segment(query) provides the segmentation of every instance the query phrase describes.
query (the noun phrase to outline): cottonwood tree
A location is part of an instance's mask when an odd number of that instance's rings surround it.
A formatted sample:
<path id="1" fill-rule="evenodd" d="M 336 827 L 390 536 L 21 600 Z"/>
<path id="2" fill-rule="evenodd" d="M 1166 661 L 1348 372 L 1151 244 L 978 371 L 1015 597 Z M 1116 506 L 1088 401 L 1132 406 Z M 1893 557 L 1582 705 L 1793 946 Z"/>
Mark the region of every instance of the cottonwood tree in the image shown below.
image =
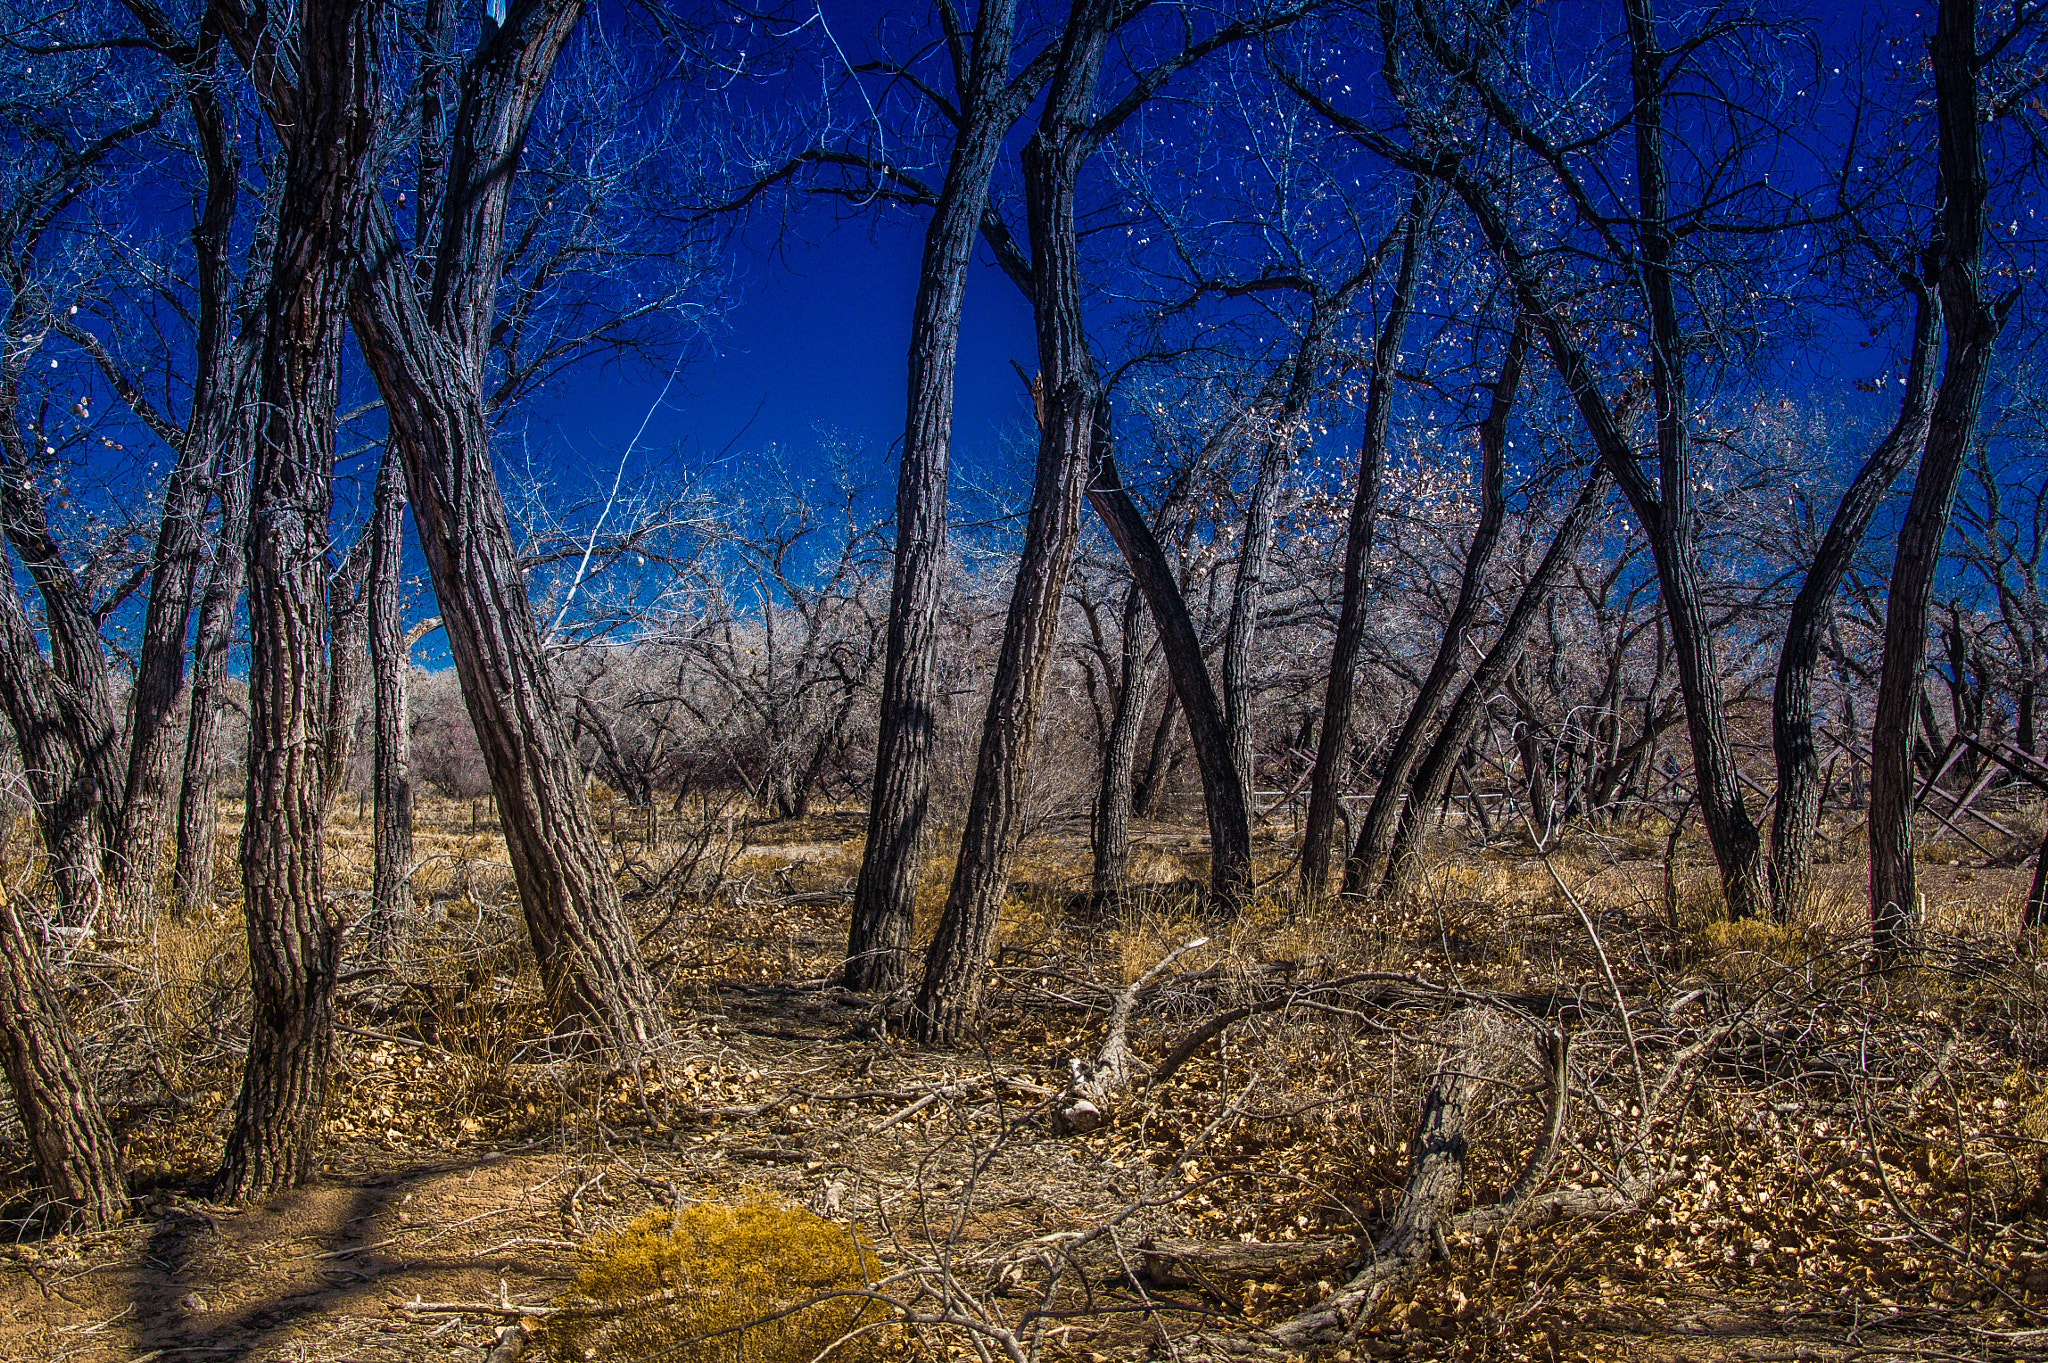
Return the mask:
<path id="1" fill-rule="evenodd" d="M 373 149 L 376 73 L 371 0 L 307 0 L 288 35 L 245 9 L 220 16 L 283 144 L 282 182 L 257 393 L 262 416 L 253 453 L 248 536 L 250 739 L 241 863 L 255 1011 L 243 1081 L 220 1170 L 223 1191 L 239 1201 L 298 1184 L 309 1174 L 332 1054 L 332 1014 L 341 928 L 325 899 L 323 858 L 327 794 L 322 777 L 322 720 L 327 703 L 327 547 L 344 311 Z"/>
<path id="2" fill-rule="evenodd" d="M 1986 103 L 2040 81 L 2036 67 L 2044 34 L 2038 12 L 2017 14 L 2011 26 L 1980 51 L 1975 0 L 1940 0 L 1929 48 L 1933 78 L 1940 208 L 1933 238 L 1934 275 L 1947 345 L 1910 500 L 1898 533 L 1886 600 L 1883 661 L 1873 719 L 1870 836 L 1870 909 L 1873 944 L 1881 960 L 1892 960 L 1913 947 L 1919 903 L 1911 826 L 1916 793 L 1911 761 L 1927 647 L 1928 611 L 1950 513 L 1970 447 L 1977 436 L 1994 347 L 2007 312 L 2018 297 L 2017 283 L 2000 292 L 1987 277 L 1986 242 L 1990 193 L 1984 130 Z M 2002 56 L 2012 67 L 1993 70 L 1991 63 Z"/>
<path id="3" fill-rule="evenodd" d="M 1733 47 L 1763 32 L 1740 16 L 1720 16 L 1680 39 L 1660 27 L 1647 0 L 1628 0 L 1623 14 L 1630 96 L 1625 111 L 1598 110 L 1527 72 L 1537 38 L 1499 13 L 1417 2 L 1383 11 L 1384 75 L 1405 122 L 1399 138 L 1335 106 L 1314 83 L 1289 78 L 1298 93 L 1366 146 L 1411 171 L 1436 177 L 1455 195 L 1497 258 L 1519 308 L 1541 338 L 1601 457 L 1649 535 L 1685 699 L 1702 822 L 1714 847 L 1730 912 L 1742 917 L 1762 913 L 1770 901 L 1761 836 L 1747 805 L 1729 732 L 1715 635 L 1700 569 L 1698 489 L 1691 382 L 1706 340 L 1736 324 L 1729 303 L 1758 297 L 1756 243 L 1788 215 L 1751 168 L 1772 145 L 1769 90 L 1759 87 L 1747 104 L 1733 97 L 1708 56 L 1725 51 L 1730 72 L 1758 69 Z M 1676 98 L 1705 112 L 1714 155 L 1674 156 L 1665 105 Z M 1555 253 L 1569 242 L 1595 278 L 1628 283 L 1565 303 Z M 1654 408 L 1645 449 L 1620 417 L 1627 383 L 1639 381 Z M 1565 231 L 1538 221 L 1526 186 L 1539 179 L 1572 209 Z M 1623 310 L 1601 337 L 1583 310 L 1595 295 Z M 1634 192 L 1614 199 L 1609 170 L 1624 167 Z M 1750 279 L 1746 288 L 1708 289 L 1707 280 Z M 1683 174 L 1684 203 L 1674 203 L 1674 179 Z M 1625 337 L 1640 337 L 1640 350 L 1618 345 Z"/>
<path id="4" fill-rule="evenodd" d="M 1036 329 L 1042 409 L 1036 479 L 1013 593 L 983 726 L 973 792 L 954 877 L 912 1008 L 911 1031 L 927 1040 L 957 1041 L 974 1022 L 1015 841 L 1019 799 L 1029 768 L 1045 674 L 1052 655 L 1084 487 L 1147 597 L 1183 707 L 1196 727 L 1211 829 L 1213 877 L 1229 903 L 1249 887 L 1249 829 L 1242 788 L 1229 761 L 1219 704 L 1185 607 L 1159 544 L 1121 482 L 1114 459 L 1110 400 L 1096 366 L 1082 305 L 1082 265 L 1076 219 L 1081 172 L 1096 150 L 1168 80 L 1222 46 L 1244 40 L 1279 19 L 1232 20 L 1136 73 L 1098 113 L 1097 92 L 1110 37 L 1135 17 L 1135 10 L 1102 0 L 1076 0 L 1068 12 L 1038 123 L 1019 155 L 1030 256 L 1025 261 L 1002 230 L 993 233 L 1007 267 L 1032 299 Z"/>
<path id="5" fill-rule="evenodd" d="M 439 6 L 419 28 L 418 77 L 405 116 L 418 131 L 410 159 L 414 212 L 406 225 L 382 194 L 365 195 L 363 242 L 352 284 L 351 319 L 357 342 L 382 397 L 393 444 L 404 462 L 414 522 L 431 575 L 450 649 L 490 775 L 523 909 L 558 1028 L 564 1037 L 593 1035 L 634 1063 L 651 1058 L 669 1032 L 656 983 L 643 962 L 595 831 L 491 459 L 491 351 L 512 256 L 506 239 L 509 214 L 539 208 L 520 199 L 520 166 L 550 78 L 584 13 L 582 0 L 546 0 L 514 6 L 503 23 L 487 22 L 465 55 L 454 44 L 470 32 Z M 400 110 L 380 110 L 387 127 L 398 127 Z"/>

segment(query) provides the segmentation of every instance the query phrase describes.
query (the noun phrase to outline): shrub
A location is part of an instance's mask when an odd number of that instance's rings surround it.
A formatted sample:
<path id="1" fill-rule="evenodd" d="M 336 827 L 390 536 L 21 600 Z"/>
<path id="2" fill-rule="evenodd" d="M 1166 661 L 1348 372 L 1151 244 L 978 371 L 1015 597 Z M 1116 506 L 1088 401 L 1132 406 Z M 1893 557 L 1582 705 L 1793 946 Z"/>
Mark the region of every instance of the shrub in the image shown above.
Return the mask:
<path id="1" fill-rule="evenodd" d="M 855 1233 L 755 1189 L 733 1204 L 704 1203 L 681 1211 L 653 1210 L 614 1233 L 596 1239 L 584 1251 L 585 1264 L 548 1330 L 551 1351 L 562 1360 L 624 1360 L 654 1357 L 673 1363 L 806 1363 L 861 1326 L 870 1327 L 829 1352 L 835 1361 L 884 1358 L 881 1322 L 886 1308 L 869 1298 L 825 1294 L 862 1287 L 872 1275 L 875 1259 Z"/>

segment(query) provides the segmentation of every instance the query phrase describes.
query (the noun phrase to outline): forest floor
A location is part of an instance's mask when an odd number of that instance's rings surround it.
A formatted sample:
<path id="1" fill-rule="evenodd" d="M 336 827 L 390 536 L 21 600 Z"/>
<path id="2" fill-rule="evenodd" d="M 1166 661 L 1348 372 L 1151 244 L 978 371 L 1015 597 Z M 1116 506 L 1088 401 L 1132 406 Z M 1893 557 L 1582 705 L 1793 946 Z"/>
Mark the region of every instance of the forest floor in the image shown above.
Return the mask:
<path id="1" fill-rule="evenodd" d="M 647 1210 L 760 1193 L 858 1225 L 882 1266 L 1007 1330 L 1047 1360 L 1193 1357 L 1199 1337 L 1284 1321 L 1345 1283 L 1400 1200 L 1422 1093 L 1449 1066 L 1475 1075 L 1462 1206 L 1498 1199 L 1541 1140 L 1547 1036 L 1571 1032 L 1569 1103 L 1541 1214 L 1482 1231 L 1454 1221 L 1426 1274 L 1382 1296 L 1323 1357 L 1764 1360 L 2048 1358 L 2048 972 L 2010 949 L 2024 866 L 1923 848 L 1928 950 L 1913 969 L 1872 976 L 1853 929 L 1860 865 L 1834 864 L 1816 921 L 1781 930 L 1718 923 L 1698 848 L 1667 868 L 1661 831 L 1574 835 L 1547 849 L 1443 841 L 1425 893 L 1395 910 L 1299 912 L 1266 903 L 1226 923 L 1196 915 L 1199 838 L 1180 825 L 1140 825 L 1136 871 L 1156 888 L 1103 915 L 1075 891 L 1086 827 L 1056 823 L 1028 843 L 1003 933 L 987 1031 L 973 1050 L 924 1049 L 891 1036 L 885 1009 L 831 986 L 861 825 L 849 812 L 775 824 L 671 815 L 651 847 L 644 815 L 607 817 L 649 959 L 671 986 L 678 1047 L 655 1085 L 549 1054 L 537 983 L 489 811 L 450 801 L 422 811 L 421 925 L 400 967 L 350 978 L 318 1179 L 262 1205 L 222 1207 L 205 1194 L 232 1103 L 247 997 L 235 905 L 100 937 L 63 967 L 134 1170 L 139 1214 L 113 1232 L 0 1243 L 0 1361 L 481 1360 L 504 1328 L 568 1293 L 593 1243 Z M 1099 1130 L 1060 1135 L 1043 1119 L 1070 1057 L 1096 1053 L 1113 993 L 1201 935 L 1137 1000 L 1130 1040 L 1150 1063 L 1225 1009 L 1246 1010 L 1165 1082 L 1134 1089 Z M 344 809 L 330 833 L 330 889 L 353 915 L 367 886 L 367 830 Z M 893 1357 L 972 1357 L 994 1332 L 931 1325 L 888 1346 Z M 1146 1254 L 1187 1243 L 1291 1247 L 1253 1272 Z M 13 1127 L 1 1193 L 30 1176 Z M 532 1357 L 565 1356 L 531 1314 Z"/>

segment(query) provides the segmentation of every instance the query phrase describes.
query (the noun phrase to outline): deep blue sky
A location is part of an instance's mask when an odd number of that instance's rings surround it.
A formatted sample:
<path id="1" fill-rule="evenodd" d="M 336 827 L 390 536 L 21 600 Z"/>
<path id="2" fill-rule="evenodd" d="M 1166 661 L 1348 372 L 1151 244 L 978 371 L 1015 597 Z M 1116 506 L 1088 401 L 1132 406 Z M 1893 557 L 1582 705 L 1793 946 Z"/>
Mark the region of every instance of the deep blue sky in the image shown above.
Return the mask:
<path id="1" fill-rule="evenodd" d="M 735 306 L 711 329 L 700 358 L 686 364 L 650 423 L 640 448 L 652 457 L 678 451 L 687 465 L 721 467 L 741 483 L 772 448 L 798 473 L 811 468 L 822 437 L 834 435 L 865 451 L 878 476 L 893 457 L 903 424 L 908 333 L 922 238 L 922 221 L 899 212 L 872 222 L 835 224 L 820 212 L 804 236 L 789 235 L 772 254 L 757 242 L 735 250 Z M 965 312 L 956 420 L 956 460 L 971 468 L 1002 426 L 1016 424 L 1029 413 L 1011 359 L 1034 369 L 1030 310 L 1014 285 L 990 265 L 977 270 Z M 660 394 L 664 376 L 593 372 L 536 404 L 536 439 L 551 433 L 569 464 L 609 470 Z"/>

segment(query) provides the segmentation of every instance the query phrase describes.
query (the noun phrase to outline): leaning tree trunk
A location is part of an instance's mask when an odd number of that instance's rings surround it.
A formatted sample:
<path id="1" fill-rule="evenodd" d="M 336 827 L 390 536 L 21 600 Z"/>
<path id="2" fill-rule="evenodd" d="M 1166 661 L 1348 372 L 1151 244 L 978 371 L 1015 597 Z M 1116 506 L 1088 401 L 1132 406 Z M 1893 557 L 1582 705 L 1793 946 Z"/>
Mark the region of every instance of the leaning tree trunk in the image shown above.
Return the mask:
<path id="1" fill-rule="evenodd" d="M 1418 854 L 1428 802 L 1447 790 L 1485 715 L 1487 703 L 1507 683 L 1529 635 L 1557 583 L 1602 513 L 1612 481 L 1605 463 L 1596 464 L 1588 481 L 1555 532 L 1544 556 L 1518 596 L 1491 647 L 1460 690 L 1429 751 L 1412 775 L 1378 891 L 1382 898 L 1402 898 L 1417 889 L 1421 862 Z M 1377 874 L 1378 867 L 1366 867 L 1366 874 Z"/>
<path id="2" fill-rule="evenodd" d="M 454 663 L 490 778 L 523 910 L 559 1035 L 565 1039 L 598 1040 L 633 1065 L 652 1058 L 669 1033 L 658 983 L 646 966 L 595 828 L 494 472 L 484 386 L 505 246 L 506 215 L 528 129 L 558 57 L 583 13 L 583 0 L 530 0 L 513 8 L 467 63 L 448 147 L 437 243 L 430 265 L 407 256 L 383 198 L 370 194 L 351 305 L 355 336 L 383 399 L 393 440 L 403 456 L 415 528 L 430 571 Z"/>
<path id="3" fill-rule="evenodd" d="M 1482 452 L 1480 515 L 1465 560 L 1459 591 L 1435 656 L 1387 759 L 1347 868 L 1347 889 L 1356 884 L 1357 892 L 1371 894 L 1378 889 L 1378 871 L 1389 853 L 1403 800 L 1414 798 L 1407 781 L 1443 700 L 1461 667 L 1466 633 L 1481 605 L 1485 574 L 1504 520 L 1504 459 L 1508 421 L 1519 385 L 1530 331 L 1518 321 L 1494 387 L 1490 409 L 1478 430 Z"/>
<path id="4" fill-rule="evenodd" d="M 1390 307 L 1376 338 L 1354 492 L 1347 529 L 1339 615 L 1327 681 L 1301 849 L 1301 894 L 1305 903 L 1321 898 L 1327 887 L 1331 845 L 1341 797 L 1340 770 L 1349 736 L 1359 659 L 1364 643 L 1367 578 L 1373 547 L 1391 411 L 1392 388 L 1416 291 L 1427 200 L 1422 185 L 1415 185 L 1407 208 L 1402 259 Z M 1346 889 L 1352 888 L 1347 868 Z"/>
<path id="5" fill-rule="evenodd" d="M 371 147 L 370 131 L 358 113 L 371 98 L 369 7 L 364 0 L 307 0 L 300 10 L 296 118 L 284 131 L 286 158 L 259 384 L 262 425 L 254 448 L 249 526 L 250 730 L 241 865 L 254 1008 L 242 1086 L 220 1169 L 222 1192 L 238 1202 L 297 1185 L 311 1174 L 332 1052 L 332 1015 L 341 929 L 325 901 L 322 859 L 325 828 L 319 721 L 325 706 L 328 522 L 346 271 L 355 236 L 350 229 Z"/>
<path id="6" fill-rule="evenodd" d="M 561 1037 L 600 1040 L 633 1062 L 650 1055 L 667 1031 L 658 985 L 645 966 L 595 828 L 572 745 L 561 720 L 565 712 L 529 602 L 508 520 L 490 466 L 488 425 L 470 373 L 413 310 L 406 279 L 379 280 L 357 293 L 357 336 L 385 398 L 406 471 L 415 524 L 442 610 L 443 625 L 490 779 L 543 984 Z"/>
<path id="7" fill-rule="evenodd" d="M 1236 912 L 1251 892 L 1250 804 L 1240 768 L 1234 760 L 1226 716 L 1204 659 L 1201 642 L 1164 551 L 1121 481 L 1113 455 L 1107 396 L 1098 396 L 1087 496 L 1118 546 L 1152 613 L 1181 712 L 1186 716 L 1202 780 L 1210 839 L 1212 909 L 1224 913 Z"/>
<path id="8" fill-rule="evenodd" d="M 1006 90 L 1017 0 L 987 0 L 976 15 L 971 71 L 961 97 L 959 132 L 927 233 L 911 327 L 907 412 L 897 497 L 897 540 L 876 740 L 876 771 L 848 941 L 844 982 L 855 990 L 887 992 L 902 984 L 923 856 L 922 839 L 929 806 L 940 608 L 946 560 L 947 490 L 958 343 L 967 278 L 987 201 L 993 166 L 1018 109 Z"/>
<path id="9" fill-rule="evenodd" d="M 1986 299 L 1981 273 L 1987 190 L 1978 103 L 1973 0 L 1940 0 L 1931 52 L 1939 133 L 1939 163 L 1943 195 L 1937 280 L 1947 336 L 1946 359 L 1908 509 L 1897 538 L 1886 609 L 1883 658 L 1872 728 L 1870 912 L 1873 944 L 1880 961 L 1888 963 L 1913 947 L 1918 899 L 1911 822 L 1915 794 L 1911 759 L 1926 655 L 1927 617 L 1939 558 L 1965 458 L 1977 433 L 1994 344 L 2009 296 L 1996 305 Z"/>
<path id="10" fill-rule="evenodd" d="M 0 1068 L 4 1068 L 37 1170 L 59 1220 L 98 1230 L 113 1225 L 127 1214 L 127 1190 L 119 1149 L 99 1105 L 88 1068 L 72 1034 L 64 1005 L 47 976 L 42 944 L 25 925 L 11 899 L 0 894 Z"/>
<path id="11" fill-rule="evenodd" d="M 413 792 L 407 700 L 410 636 L 403 626 L 402 560 L 405 493 L 402 460 L 387 448 L 376 483 L 367 599 L 369 647 L 373 680 L 375 731 L 373 755 L 373 879 L 369 936 L 374 956 L 383 961 L 394 958 L 415 915 L 410 879 L 413 856 Z"/>
<path id="12" fill-rule="evenodd" d="M 1834 599 L 1877 509 L 1915 450 L 1924 444 L 1931 415 L 1940 345 L 1941 314 L 1937 292 L 1909 276 L 1919 302 L 1905 396 L 1897 422 L 1864 462 L 1840 502 L 1792 606 L 1779 659 L 1773 698 L 1773 735 L 1778 787 L 1770 840 L 1774 912 L 1785 922 L 1804 912 L 1813 889 L 1813 845 L 1822 796 L 1819 759 L 1813 736 L 1813 685 L 1823 639 L 1834 620 Z"/>

